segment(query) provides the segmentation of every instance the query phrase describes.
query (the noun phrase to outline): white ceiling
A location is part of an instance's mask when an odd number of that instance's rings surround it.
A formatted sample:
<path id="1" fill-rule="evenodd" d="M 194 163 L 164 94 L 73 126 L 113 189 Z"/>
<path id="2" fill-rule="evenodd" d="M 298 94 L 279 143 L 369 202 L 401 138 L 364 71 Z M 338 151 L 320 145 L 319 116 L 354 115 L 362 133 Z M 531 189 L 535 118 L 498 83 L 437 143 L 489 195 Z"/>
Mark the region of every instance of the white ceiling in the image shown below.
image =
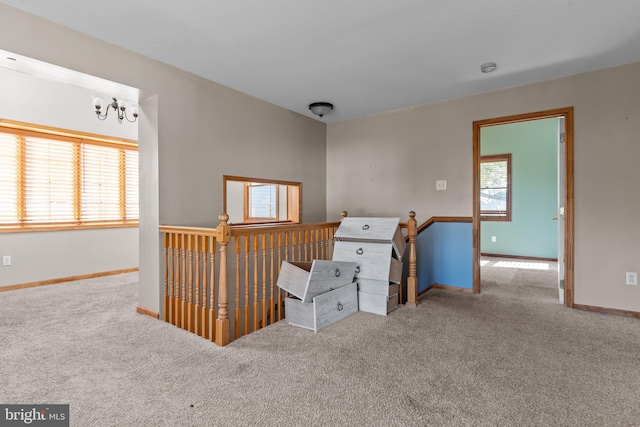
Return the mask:
<path id="1" fill-rule="evenodd" d="M 118 0 L 109 2 L 81 0 L 0 0 L 5 3 L 90 35 L 172 65 L 288 109 L 310 116 L 307 106 L 310 102 L 327 101 L 335 105 L 334 112 L 324 117 L 323 121 L 331 122 L 554 78 L 622 64 L 640 61 L 640 0 L 359 0 L 330 0 L 312 1 L 290 0 Z M 499 68 L 491 74 L 480 73 L 480 64 L 495 61 Z"/>

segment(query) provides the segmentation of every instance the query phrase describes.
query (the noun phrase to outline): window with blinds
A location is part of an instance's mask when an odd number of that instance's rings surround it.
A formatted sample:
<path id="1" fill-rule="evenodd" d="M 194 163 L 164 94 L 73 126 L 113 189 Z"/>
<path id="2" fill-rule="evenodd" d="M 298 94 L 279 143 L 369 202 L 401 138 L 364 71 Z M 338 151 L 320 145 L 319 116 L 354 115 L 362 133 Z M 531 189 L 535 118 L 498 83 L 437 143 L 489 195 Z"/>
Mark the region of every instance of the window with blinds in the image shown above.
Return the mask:
<path id="1" fill-rule="evenodd" d="M 138 195 L 138 160 L 137 143 L 131 141 L 48 128 L 3 120 L 0 124 L 0 230 L 10 231 L 61 228 L 80 228 L 131 225 L 137 225 L 139 208 Z"/>
<path id="2" fill-rule="evenodd" d="M 246 197 L 247 201 L 246 205 L 245 222 L 266 221 L 271 221 L 278 220 L 278 184 L 269 184 L 249 182 L 245 184 L 247 193 Z"/>

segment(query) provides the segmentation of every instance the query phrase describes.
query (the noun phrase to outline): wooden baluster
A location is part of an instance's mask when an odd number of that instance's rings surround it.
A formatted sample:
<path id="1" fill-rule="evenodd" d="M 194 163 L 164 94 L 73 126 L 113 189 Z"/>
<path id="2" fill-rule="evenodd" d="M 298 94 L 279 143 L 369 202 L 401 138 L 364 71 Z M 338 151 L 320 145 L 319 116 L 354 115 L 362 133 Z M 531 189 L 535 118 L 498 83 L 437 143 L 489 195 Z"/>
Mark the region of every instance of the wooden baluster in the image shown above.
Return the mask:
<path id="1" fill-rule="evenodd" d="M 194 333 L 197 335 L 201 335 L 201 312 L 200 299 L 201 295 L 200 272 L 201 268 L 200 259 L 200 249 L 201 236 L 195 235 L 194 238 L 195 264 L 195 291 L 194 320 Z M 202 235 L 202 239 L 204 238 Z"/>
<path id="2" fill-rule="evenodd" d="M 176 271 L 174 263 L 173 237 L 173 233 L 167 233 L 169 236 L 169 263 L 171 264 L 169 276 L 169 323 L 175 324 L 173 315 L 174 295 L 174 288 L 176 280 Z"/>
<path id="3" fill-rule="evenodd" d="M 182 234 L 181 243 L 182 265 L 182 283 L 181 298 L 180 327 L 187 330 L 187 263 L 187 235 Z"/>
<path id="4" fill-rule="evenodd" d="M 276 288 L 274 277 L 275 273 L 273 269 L 273 264 L 275 264 L 275 260 L 273 258 L 275 254 L 273 250 L 273 237 L 274 239 L 273 233 L 269 233 L 269 248 L 270 250 L 269 265 L 271 269 L 270 276 L 271 291 L 269 295 L 269 304 L 271 308 L 271 320 L 270 324 L 275 323 L 276 313 L 276 308 L 275 304 L 274 295 Z"/>
<path id="5" fill-rule="evenodd" d="M 177 234 L 175 237 L 176 241 L 176 266 L 177 270 L 176 275 L 177 281 L 175 289 L 175 326 L 180 328 L 180 312 L 181 304 L 180 300 L 181 296 L 182 276 L 181 262 L 182 256 L 181 234 Z"/>
<path id="6" fill-rule="evenodd" d="M 303 232 L 304 231 L 300 230 L 297 232 L 298 236 L 298 260 L 302 261 L 306 261 L 306 255 L 304 258 L 302 254 L 304 242 Z"/>
<path id="7" fill-rule="evenodd" d="M 282 263 L 282 246 L 283 242 L 282 233 L 278 231 L 277 236 L 277 246 L 278 250 L 277 265 L 278 277 L 279 275 Z M 277 307 L 278 315 L 278 321 L 282 320 L 282 294 L 280 288 L 276 286 L 275 288 L 277 293 L 276 303 Z"/>
<path id="8" fill-rule="evenodd" d="M 409 246 L 410 250 L 409 255 L 409 265 L 407 283 L 407 300 L 406 305 L 414 307 L 418 305 L 418 294 L 417 271 L 416 243 L 417 227 L 417 223 L 415 219 L 415 212 L 411 211 L 409 214 L 410 218 L 408 222 L 408 228 Z"/>
<path id="9" fill-rule="evenodd" d="M 167 233 L 164 233 L 163 237 L 164 247 L 164 286 L 163 309 L 163 318 L 166 323 L 168 321 L 168 317 L 169 295 L 169 290 L 168 285 L 169 281 L 168 278 L 169 274 L 168 259 L 169 261 L 168 255 L 169 237 Z"/>
<path id="10" fill-rule="evenodd" d="M 187 299 L 187 325 L 186 329 L 190 332 L 194 332 L 193 323 L 194 316 L 193 295 L 193 244 L 193 235 L 187 235 L 187 262 L 188 268 Z"/>
<path id="11" fill-rule="evenodd" d="M 278 274 L 279 276 L 279 274 L 282 262 L 283 241 L 282 232 L 278 232 L 276 233 L 277 237 L 277 265 L 276 263 Z"/>
<path id="12" fill-rule="evenodd" d="M 175 283 L 175 264 L 174 237 L 174 233 L 169 233 L 169 252 L 170 274 L 170 278 L 169 289 L 170 293 L 169 304 L 169 323 L 175 324 L 174 317 L 174 301 L 175 289 L 174 291 Z"/>
<path id="13" fill-rule="evenodd" d="M 320 230 L 316 229 L 317 230 L 313 230 L 315 243 L 315 258 L 321 259 L 325 259 L 321 257 L 320 247 L 320 242 L 319 244 L 320 236 Z"/>
<path id="14" fill-rule="evenodd" d="M 254 273 L 253 278 L 254 300 L 253 309 L 253 321 L 254 319 L 253 331 L 257 331 L 259 328 L 259 321 L 258 290 L 258 284 L 259 280 L 258 271 L 258 235 L 255 235 L 253 242 L 254 242 L 253 249 L 254 253 L 253 260 L 253 269 Z"/>
<path id="15" fill-rule="evenodd" d="M 179 326 L 179 306 L 180 284 L 180 259 L 179 238 L 179 234 L 173 233 L 174 254 L 173 267 L 174 270 L 173 275 L 174 279 L 173 290 L 174 301 L 173 310 L 173 322 L 172 322 L 175 326 Z"/>
<path id="16" fill-rule="evenodd" d="M 284 260 L 286 261 L 290 261 L 289 256 L 289 245 L 291 242 L 291 238 L 290 240 L 291 235 L 288 231 L 284 231 Z"/>
<path id="17" fill-rule="evenodd" d="M 202 291 L 200 321 L 200 336 L 204 338 L 208 338 L 207 331 L 207 314 L 208 310 L 207 297 L 207 273 L 208 265 L 207 254 L 209 246 L 208 242 L 210 238 L 206 236 L 202 236 L 201 241 L 202 263 L 202 279 L 201 284 Z"/>
<path id="18" fill-rule="evenodd" d="M 217 238 L 220 245 L 220 258 L 218 300 L 218 316 L 216 320 L 216 344 L 220 346 L 226 346 L 230 341 L 230 321 L 228 317 L 228 282 L 227 259 L 227 246 L 230 240 L 231 230 L 227 222 L 229 218 L 226 213 L 219 216 L 220 223 L 217 228 Z"/>
<path id="19" fill-rule="evenodd" d="M 235 261 L 235 283 L 236 295 L 235 302 L 234 319 L 234 323 L 235 339 L 237 339 L 241 336 L 240 317 L 240 242 L 239 237 L 235 237 L 234 241 Z"/>
<path id="20" fill-rule="evenodd" d="M 244 251 L 245 255 L 244 274 L 245 279 L 244 316 L 244 334 L 246 335 L 250 333 L 249 327 L 250 323 L 249 290 L 249 275 L 250 267 L 249 263 L 250 241 L 250 236 L 244 236 Z"/>
<path id="21" fill-rule="evenodd" d="M 262 233 L 262 254 L 261 258 L 262 262 L 262 321 L 262 328 L 267 326 L 267 269 L 266 263 L 267 247 L 267 235 Z"/>
<path id="22" fill-rule="evenodd" d="M 300 260 L 296 259 L 297 252 L 296 247 L 297 249 L 297 234 L 295 231 L 291 231 L 290 234 L 290 257 L 292 262 L 298 261 Z"/>
<path id="23" fill-rule="evenodd" d="M 320 230 L 321 236 L 321 249 L 322 259 L 329 260 L 327 243 L 328 230 L 327 228 L 324 228 Z"/>
<path id="24" fill-rule="evenodd" d="M 329 245 L 329 238 L 331 231 L 329 227 L 323 229 L 323 240 L 325 255 L 325 259 L 330 260 L 331 258 L 330 250 Z"/>
<path id="25" fill-rule="evenodd" d="M 302 238 L 302 244 L 303 258 L 305 262 L 309 262 L 308 253 L 309 242 L 307 230 L 301 230 Z"/>
<path id="26" fill-rule="evenodd" d="M 210 341 L 215 341 L 216 336 L 216 332 L 215 324 L 216 320 L 215 309 L 215 254 L 217 246 L 216 238 L 210 235 L 209 240 L 209 253 L 210 263 L 209 285 L 208 290 L 209 296 L 209 300 L 207 316 L 207 330 Z"/>

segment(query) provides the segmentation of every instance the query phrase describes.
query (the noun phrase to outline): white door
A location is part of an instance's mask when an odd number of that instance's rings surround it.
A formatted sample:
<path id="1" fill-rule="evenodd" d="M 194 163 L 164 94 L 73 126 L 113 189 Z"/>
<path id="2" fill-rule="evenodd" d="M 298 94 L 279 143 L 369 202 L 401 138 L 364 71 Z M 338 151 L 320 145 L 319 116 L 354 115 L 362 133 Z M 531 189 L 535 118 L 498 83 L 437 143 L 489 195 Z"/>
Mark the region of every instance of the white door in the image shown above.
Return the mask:
<path id="1" fill-rule="evenodd" d="M 558 120 L 558 178 L 557 182 L 558 188 L 558 207 L 557 218 L 558 236 L 558 282 L 559 302 L 564 305 L 564 248 L 565 210 L 565 137 L 564 117 L 560 117 Z"/>

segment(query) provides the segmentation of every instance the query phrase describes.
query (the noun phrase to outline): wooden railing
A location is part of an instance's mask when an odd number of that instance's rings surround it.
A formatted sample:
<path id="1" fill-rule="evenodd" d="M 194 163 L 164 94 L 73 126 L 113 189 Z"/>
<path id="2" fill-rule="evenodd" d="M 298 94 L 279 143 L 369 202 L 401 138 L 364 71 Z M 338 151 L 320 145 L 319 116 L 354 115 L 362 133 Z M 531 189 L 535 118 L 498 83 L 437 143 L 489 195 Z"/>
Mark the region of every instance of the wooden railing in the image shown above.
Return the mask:
<path id="1" fill-rule="evenodd" d="M 311 261 L 315 259 L 331 259 L 333 252 L 333 236 L 341 222 L 306 224 L 245 225 L 232 226 L 228 224 L 228 216 L 224 214 L 219 216 L 220 224 L 215 228 L 202 228 L 171 226 L 160 226 L 164 244 L 164 289 L 163 318 L 167 322 L 224 346 L 232 340 L 284 319 L 284 293 L 276 285 L 282 261 Z M 407 280 L 407 304 L 415 305 L 417 298 L 415 239 L 416 226 L 415 215 L 412 211 L 408 223 L 401 223 L 401 227 L 408 230 L 407 237 L 409 241 L 409 276 Z"/>

